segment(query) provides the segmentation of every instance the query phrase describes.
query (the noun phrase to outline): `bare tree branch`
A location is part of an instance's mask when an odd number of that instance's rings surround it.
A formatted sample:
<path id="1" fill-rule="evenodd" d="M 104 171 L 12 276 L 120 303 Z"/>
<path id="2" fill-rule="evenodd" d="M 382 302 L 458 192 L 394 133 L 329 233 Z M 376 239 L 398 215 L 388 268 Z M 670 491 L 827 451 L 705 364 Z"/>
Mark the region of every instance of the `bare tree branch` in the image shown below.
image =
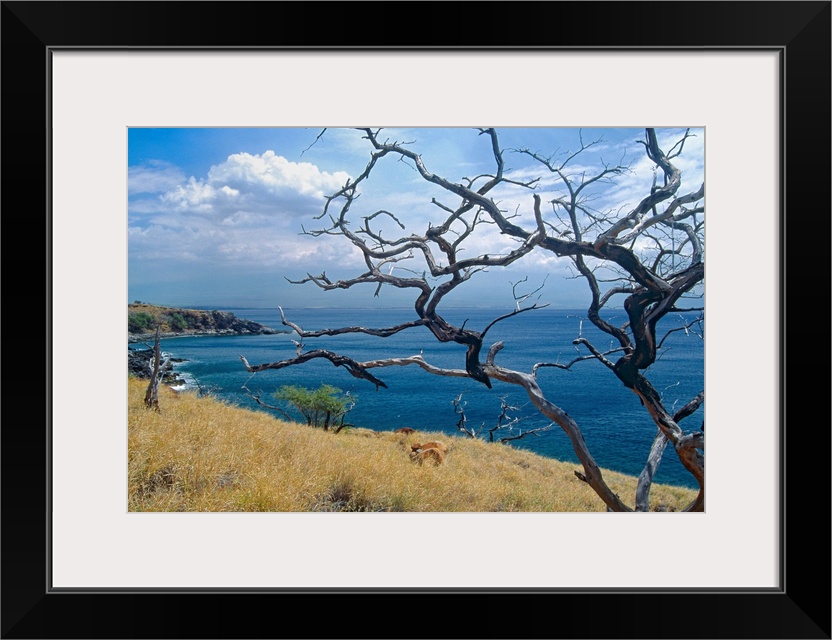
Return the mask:
<path id="1" fill-rule="evenodd" d="M 278 306 L 281 317 L 282 324 L 291 328 L 302 338 L 312 338 L 324 336 L 332 336 L 350 333 L 361 333 L 379 337 L 388 337 L 406 329 L 425 325 L 425 320 L 418 320 L 386 328 L 379 329 L 367 328 L 357 326 L 345 327 L 334 329 L 326 329 L 315 331 L 305 331 L 298 325 L 287 320 L 282 308 Z"/>
<path id="2" fill-rule="evenodd" d="M 283 408 L 268 404 L 262 401 L 260 393 L 255 393 L 246 385 L 254 378 L 254 374 L 240 387 L 247 392 L 245 393 L 260 406 L 278 412 L 288 420 L 294 420 Z"/>
<path id="3" fill-rule="evenodd" d="M 660 429 L 656 435 L 644 469 L 640 475 L 638 480 L 636 496 L 636 511 L 648 511 L 649 505 L 649 496 L 655 474 L 661 461 L 663 453 L 668 442 L 667 437 Z M 704 390 L 674 414 L 673 419 L 677 423 L 697 410 L 704 400 Z M 689 438 L 685 439 L 680 446 L 685 447 L 693 446 L 701 449 L 704 445 L 704 434 L 701 434 L 701 438 L 696 434 L 690 434 Z"/>
<path id="4" fill-rule="evenodd" d="M 314 359 L 321 358 L 328 360 L 335 366 L 342 366 L 354 377 L 367 380 L 379 387 L 387 388 L 386 384 L 365 370 L 369 367 L 365 364 L 357 362 L 353 359 L 324 350 L 315 350 L 299 355 L 295 358 L 276 362 L 251 366 L 241 354 L 240 359 L 248 372 L 257 372 L 272 369 L 278 370 L 290 366 L 303 363 Z"/>
<path id="5" fill-rule="evenodd" d="M 303 154 L 314 146 L 321 138 L 326 131 L 328 129 L 324 128 L 318 133 L 318 134 L 313 142 L 306 148 L 302 151 L 300 155 L 303 156 Z"/>

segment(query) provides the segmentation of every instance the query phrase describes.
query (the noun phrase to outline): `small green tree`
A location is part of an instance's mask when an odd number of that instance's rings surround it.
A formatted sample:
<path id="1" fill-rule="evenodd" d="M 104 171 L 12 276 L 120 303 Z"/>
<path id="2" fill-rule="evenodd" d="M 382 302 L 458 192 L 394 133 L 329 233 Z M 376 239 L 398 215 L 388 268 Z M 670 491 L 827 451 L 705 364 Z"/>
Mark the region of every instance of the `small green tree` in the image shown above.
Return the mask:
<path id="1" fill-rule="evenodd" d="M 293 407 L 304 416 L 308 425 L 328 431 L 332 428 L 336 434 L 347 425 L 345 419 L 346 415 L 355 405 L 358 398 L 330 385 L 324 385 L 314 390 L 302 387 L 290 385 L 284 385 L 275 392 L 275 397 Z"/>

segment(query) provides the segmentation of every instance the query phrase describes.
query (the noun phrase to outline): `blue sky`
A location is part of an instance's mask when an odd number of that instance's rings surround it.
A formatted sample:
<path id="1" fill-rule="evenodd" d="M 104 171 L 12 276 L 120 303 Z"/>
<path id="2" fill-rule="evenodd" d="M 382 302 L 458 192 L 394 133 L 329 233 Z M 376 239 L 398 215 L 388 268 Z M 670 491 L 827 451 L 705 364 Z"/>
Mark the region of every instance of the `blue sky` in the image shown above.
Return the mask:
<path id="1" fill-rule="evenodd" d="M 358 131 L 330 127 L 316 143 L 320 129 L 290 128 L 130 128 L 128 134 L 128 298 L 169 306 L 252 307 L 410 307 L 412 294 L 387 287 L 375 298 L 375 286 L 367 285 L 348 291 L 324 292 L 313 285 L 292 285 L 286 281 L 325 271 L 330 278 L 357 276 L 365 269 L 359 253 L 345 238 L 304 236 L 301 230 L 321 228 L 314 217 L 322 212 L 324 197 L 364 170 L 371 148 Z M 643 129 L 506 129 L 498 129 L 502 148 L 522 148 L 559 157 L 579 149 L 581 142 L 599 141 L 570 164 L 574 175 L 597 170 L 601 163 L 631 164 L 632 171 L 614 184 L 599 184 L 593 192 L 592 207 L 605 211 L 634 206 L 649 191 L 653 169 L 637 140 L 643 139 Z M 573 279 L 568 260 L 537 252 L 506 268 L 479 273 L 445 299 L 447 305 L 513 309 L 512 283 L 527 277 L 529 290 L 545 282 L 540 301 L 562 308 L 584 307 L 589 299 L 584 281 Z M 389 225 L 383 234 L 425 232 L 428 222 L 439 223 L 442 211 L 430 202 L 432 196 L 452 207 L 458 204 L 419 178 L 412 167 L 389 156 L 378 164 L 352 211 L 361 216 L 381 208 L 394 212 L 408 228 L 403 232 Z M 395 128 L 385 131 L 390 140 L 410 142 L 429 170 L 455 181 L 494 171 L 489 139 L 472 129 Z M 545 201 L 565 192 L 562 185 L 525 155 L 506 152 L 507 176 L 519 180 L 544 175 L 537 190 Z M 682 193 L 696 190 L 704 179 L 704 131 L 696 129 L 677 162 L 683 173 Z M 530 219 L 532 192 L 508 185 L 493 194 L 504 209 L 515 212 L 524 224 Z M 483 224 L 466 248 L 468 256 L 511 250 L 511 242 Z M 663 129 L 658 133 L 666 151 L 685 129 Z"/>

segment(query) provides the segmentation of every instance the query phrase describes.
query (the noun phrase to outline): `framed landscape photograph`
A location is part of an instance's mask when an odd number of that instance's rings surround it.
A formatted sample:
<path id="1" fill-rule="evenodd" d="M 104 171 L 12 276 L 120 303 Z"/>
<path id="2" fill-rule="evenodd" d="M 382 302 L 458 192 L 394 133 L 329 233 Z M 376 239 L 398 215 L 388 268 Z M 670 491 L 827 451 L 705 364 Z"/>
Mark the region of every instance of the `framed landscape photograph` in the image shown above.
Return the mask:
<path id="1" fill-rule="evenodd" d="M 128 325 L 130 364 L 128 503 L 130 511 L 577 512 L 607 511 L 704 512 L 705 136 L 704 128 L 440 128 L 138 128 L 128 129 Z M 157 328 L 160 364 L 154 372 Z M 210 400 L 225 401 L 244 411 L 235 411 Z"/>
<path id="2" fill-rule="evenodd" d="M 340 45 L 325 37 L 350 11 L 341 4 L 308 39 L 260 35 L 260 3 L 201 3 L 201 20 L 232 16 L 253 30 L 186 28 L 193 4 L 100 3 L 96 22 L 85 3 L 3 3 L 3 51 L 26 63 L 4 77 L 10 117 L 45 139 L 28 166 L 46 162 L 47 377 L 45 440 L 14 426 L 4 429 L 4 580 L 21 588 L 3 599 L 3 637 L 274 637 L 276 632 L 251 611 L 317 598 L 484 598 L 505 604 L 514 597 L 581 612 L 551 635 L 575 637 L 830 637 L 829 586 L 815 588 L 807 568 L 828 572 L 829 528 L 785 507 L 798 488 L 819 487 L 822 506 L 829 503 L 828 429 L 806 449 L 786 397 L 788 322 L 786 253 L 806 271 L 823 252 L 794 253 L 795 214 L 821 197 L 820 231 L 828 232 L 829 157 L 807 152 L 813 141 L 829 139 L 829 3 L 742 3 L 735 15 L 712 3 L 670 3 L 680 26 L 669 44 L 650 3 L 603 3 L 598 33 L 519 40 L 523 10 L 505 11 L 506 36 L 450 46 L 444 39 L 391 46 L 373 39 Z M 134 607 L 145 597 L 179 610 L 183 620 L 205 607 L 226 607 L 229 615 L 173 631 L 104 611 L 91 621 L 80 613 L 106 597 Z M 27 491 L 45 507 L 36 517 L 16 489 L 23 465 L 44 472 Z M 316 637 L 374 637 L 378 632 L 332 621 L 310 633 Z M 532 621 L 499 624 L 506 638 L 537 634 Z M 796 365 L 787 369 L 791 384 L 813 389 L 818 381 Z M 5 171 L 4 186 L 23 184 L 17 163 Z M 577 22 L 580 4 L 557 7 Z M 644 605 L 653 624 L 628 615 Z M 808 59 L 821 75 L 804 76 Z"/>

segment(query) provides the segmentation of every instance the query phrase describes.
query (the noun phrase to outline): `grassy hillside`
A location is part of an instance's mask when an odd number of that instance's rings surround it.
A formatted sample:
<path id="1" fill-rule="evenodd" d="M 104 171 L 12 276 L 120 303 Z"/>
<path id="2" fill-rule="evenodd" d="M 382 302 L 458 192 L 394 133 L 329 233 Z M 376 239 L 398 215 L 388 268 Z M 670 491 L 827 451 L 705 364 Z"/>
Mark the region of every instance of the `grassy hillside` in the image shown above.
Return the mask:
<path id="1" fill-rule="evenodd" d="M 129 481 L 128 498 L 129 511 L 371 511 L 462 512 L 524 511 L 528 512 L 605 511 L 605 506 L 589 487 L 575 477 L 576 464 L 563 463 L 502 445 L 437 433 L 417 432 L 409 435 L 350 428 L 337 435 L 232 406 L 212 398 L 199 398 L 190 393 L 177 393 L 162 385 L 159 390 L 160 412 L 149 411 L 142 404 L 147 381 L 128 378 Z M 693 490 L 657 485 L 653 488 L 651 510 L 680 510 L 695 497 Z M 440 439 L 451 447 L 442 465 L 416 464 L 408 456 L 412 444 Z M 605 475 L 614 490 L 625 497 L 634 496 L 635 478 L 607 471 Z"/>

